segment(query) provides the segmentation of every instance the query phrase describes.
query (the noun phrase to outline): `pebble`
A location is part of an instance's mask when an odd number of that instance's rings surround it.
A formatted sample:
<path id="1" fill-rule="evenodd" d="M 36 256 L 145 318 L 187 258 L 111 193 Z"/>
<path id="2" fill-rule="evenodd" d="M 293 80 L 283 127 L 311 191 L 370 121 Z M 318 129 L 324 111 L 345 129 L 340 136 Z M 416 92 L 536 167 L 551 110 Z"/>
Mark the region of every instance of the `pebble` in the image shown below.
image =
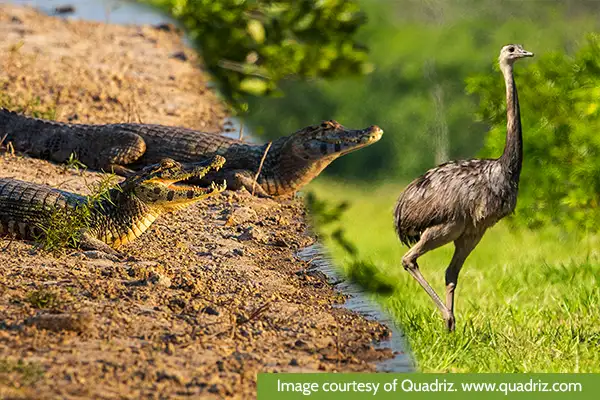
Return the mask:
<path id="1" fill-rule="evenodd" d="M 237 225 L 242 224 L 248 222 L 255 222 L 258 218 L 256 211 L 249 207 L 236 207 L 231 213 L 228 220 L 228 225 Z"/>
<path id="2" fill-rule="evenodd" d="M 25 321 L 26 325 L 32 325 L 40 329 L 48 330 L 57 332 L 62 331 L 73 331 L 79 333 L 89 331 L 92 324 L 93 318 L 90 313 L 85 312 L 83 313 L 72 313 L 50 314 L 39 314 Z"/>
<path id="3" fill-rule="evenodd" d="M 258 242 L 264 242 L 266 238 L 266 236 L 260 229 L 256 227 L 251 226 L 247 228 L 236 238 L 241 241 L 246 241 L 250 240 Z"/>
<path id="4" fill-rule="evenodd" d="M 203 314 L 204 313 L 210 315 L 218 316 L 221 313 L 214 308 L 210 306 L 208 306 L 202 309 Z"/>
<path id="5" fill-rule="evenodd" d="M 160 274 L 156 272 L 151 272 L 147 278 L 147 282 L 157 286 L 165 287 L 167 288 L 171 286 L 171 279 L 168 277 L 164 275 Z"/>

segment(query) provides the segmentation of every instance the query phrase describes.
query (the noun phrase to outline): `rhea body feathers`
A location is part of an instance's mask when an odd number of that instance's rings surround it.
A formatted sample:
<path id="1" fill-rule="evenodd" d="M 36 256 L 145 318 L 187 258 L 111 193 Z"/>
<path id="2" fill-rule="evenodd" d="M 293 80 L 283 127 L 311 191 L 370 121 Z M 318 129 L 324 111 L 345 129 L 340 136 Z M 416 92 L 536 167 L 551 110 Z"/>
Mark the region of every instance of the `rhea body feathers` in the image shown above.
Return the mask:
<path id="1" fill-rule="evenodd" d="M 472 159 L 448 162 L 430 170 L 409 184 L 398 200 L 395 209 L 395 223 L 396 231 L 402 243 L 409 246 L 418 242 L 424 230 L 430 227 L 450 222 L 461 222 L 466 232 L 472 234 L 483 231 L 514 211 L 517 202 L 518 180 L 511 179 L 511 175 L 497 159 Z"/>

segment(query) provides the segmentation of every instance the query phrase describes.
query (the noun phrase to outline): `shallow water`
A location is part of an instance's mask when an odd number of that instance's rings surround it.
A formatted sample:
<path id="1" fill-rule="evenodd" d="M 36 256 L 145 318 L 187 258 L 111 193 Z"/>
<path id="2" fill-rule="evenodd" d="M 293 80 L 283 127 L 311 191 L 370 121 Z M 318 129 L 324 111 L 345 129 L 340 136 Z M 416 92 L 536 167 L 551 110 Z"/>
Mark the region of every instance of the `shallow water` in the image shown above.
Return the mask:
<path id="1" fill-rule="evenodd" d="M 174 23 L 174 20 L 150 7 L 133 2 L 121 0 L 0 0 L 0 3 L 9 3 L 32 6 L 50 15 L 56 15 L 55 11 L 56 7 L 71 5 L 76 9 L 71 13 L 60 14 L 59 16 L 70 19 L 81 19 L 107 23 L 122 24 L 131 24 L 140 25 L 147 24 Z"/>
<path id="2" fill-rule="evenodd" d="M 410 372 L 414 370 L 413 362 L 407 351 L 407 344 L 403 336 L 390 317 L 381 307 L 369 298 L 368 294 L 363 291 L 359 286 L 345 280 L 337 271 L 332 262 L 321 245 L 315 244 L 301 250 L 298 255 L 302 260 L 309 261 L 315 269 L 325 274 L 331 282 L 336 282 L 335 289 L 349 296 L 347 301 L 341 306 L 385 325 L 390 329 L 392 334 L 389 339 L 378 343 L 376 347 L 381 348 L 389 348 L 394 352 L 395 357 L 377 364 L 378 371 L 389 372 Z"/>

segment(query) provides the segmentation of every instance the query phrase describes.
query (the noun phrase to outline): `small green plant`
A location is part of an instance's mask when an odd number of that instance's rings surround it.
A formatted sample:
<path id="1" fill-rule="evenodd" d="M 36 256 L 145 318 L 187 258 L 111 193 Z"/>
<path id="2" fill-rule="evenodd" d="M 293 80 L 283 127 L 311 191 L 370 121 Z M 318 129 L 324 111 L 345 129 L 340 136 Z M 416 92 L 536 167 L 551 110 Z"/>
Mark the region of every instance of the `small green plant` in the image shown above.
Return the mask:
<path id="1" fill-rule="evenodd" d="M 103 210 L 105 202 L 112 203 L 110 192 L 112 190 L 120 190 L 120 186 L 114 184 L 116 177 L 113 173 L 105 176 L 102 180 L 94 184 L 86 184 L 91 193 L 84 201 L 61 208 L 44 209 L 40 210 L 44 216 L 36 224 L 38 231 L 35 236 L 35 240 L 42 249 L 58 254 L 64 253 L 64 250 L 69 247 L 77 248 L 80 242 L 82 233 L 89 228 L 93 220 L 95 209 Z"/>
<path id="2" fill-rule="evenodd" d="M 72 169 L 79 172 L 81 168 L 81 170 L 87 170 L 87 166 L 78 159 L 76 154 L 75 153 L 71 153 L 68 159 L 64 164 L 64 168 L 65 170 Z"/>
<path id="3" fill-rule="evenodd" d="M 59 293 L 55 291 L 47 289 L 40 289 L 29 292 L 25 298 L 32 306 L 38 309 L 55 309 L 59 307 L 63 302 L 61 298 Z"/>
<path id="4" fill-rule="evenodd" d="M 45 372 L 43 367 L 39 364 L 34 362 L 26 362 L 22 360 L 15 361 L 8 359 L 0 359 L 0 384 L 5 384 L 13 386 L 24 386 L 31 385 L 40 380 Z"/>

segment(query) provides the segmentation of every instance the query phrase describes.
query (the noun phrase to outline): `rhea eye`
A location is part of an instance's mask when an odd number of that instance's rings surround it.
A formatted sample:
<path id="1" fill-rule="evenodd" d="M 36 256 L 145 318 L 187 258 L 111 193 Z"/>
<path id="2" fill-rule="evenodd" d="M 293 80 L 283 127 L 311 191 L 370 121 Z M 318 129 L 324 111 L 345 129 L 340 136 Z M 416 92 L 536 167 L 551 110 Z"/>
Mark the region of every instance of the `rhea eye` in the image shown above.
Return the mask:
<path id="1" fill-rule="evenodd" d="M 512 53 L 513 51 L 514 53 L 515 48 L 513 47 L 511 47 L 507 50 Z"/>

